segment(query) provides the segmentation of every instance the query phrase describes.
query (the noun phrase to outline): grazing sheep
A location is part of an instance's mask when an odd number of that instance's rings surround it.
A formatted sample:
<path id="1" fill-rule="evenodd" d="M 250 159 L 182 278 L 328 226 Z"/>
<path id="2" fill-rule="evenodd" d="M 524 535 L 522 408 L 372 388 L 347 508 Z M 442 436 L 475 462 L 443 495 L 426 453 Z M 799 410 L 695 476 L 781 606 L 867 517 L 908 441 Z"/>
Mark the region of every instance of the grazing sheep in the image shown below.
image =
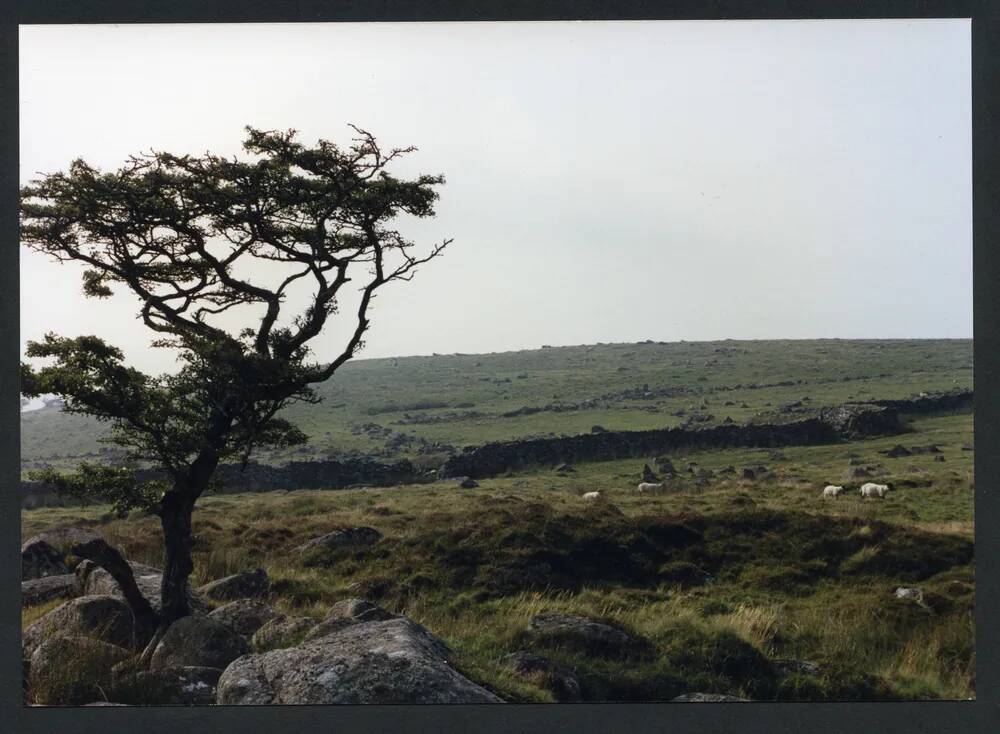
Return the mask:
<path id="1" fill-rule="evenodd" d="M 601 495 L 601 491 L 591 491 L 583 494 L 582 497 L 588 500 L 595 500 L 599 499 Z"/>
<path id="2" fill-rule="evenodd" d="M 876 497 L 881 498 L 885 498 L 891 489 L 891 486 L 887 484 L 878 484 L 869 482 L 862 485 L 860 489 L 860 494 L 862 498 L 872 498 Z"/>
<path id="3" fill-rule="evenodd" d="M 637 490 L 639 494 L 650 492 L 650 493 L 659 491 L 663 489 L 663 483 L 656 483 L 642 482 L 638 484 Z"/>
<path id="4" fill-rule="evenodd" d="M 836 498 L 844 490 L 843 486 L 828 485 L 823 489 L 822 494 L 823 497 L 831 497 Z"/>

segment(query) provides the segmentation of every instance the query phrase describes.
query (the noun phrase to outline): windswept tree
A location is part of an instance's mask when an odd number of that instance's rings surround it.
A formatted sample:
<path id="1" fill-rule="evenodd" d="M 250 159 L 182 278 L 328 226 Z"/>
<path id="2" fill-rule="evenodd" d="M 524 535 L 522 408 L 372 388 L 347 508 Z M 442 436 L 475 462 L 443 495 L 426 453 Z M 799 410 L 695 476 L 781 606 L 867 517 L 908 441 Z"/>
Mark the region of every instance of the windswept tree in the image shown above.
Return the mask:
<path id="1" fill-rule="evenodd" d="M 62 262 L 83 263 L 83 295 L 103 299 L 119 288 L 138 296 L 141 322 L 156 335 L 152 345 L 177 349 L 181 368 L 174 373 L 149 376 L 125 363 L 123 352 L 96 336 L 64 337 L 51 333 L 27 346 L 29 358 L 46 358 L 42 367 L 21 364 L 21 392 L 29 397 L 53 393 L 63 398 L 66 411 L 90 415 L 111 425 L 110 439 L 126 449 L 130 458 L 160 468 L 166 480 L 140 483 L 129 470 L 85 463 L 72 475 L 47 475 L 64 491 L 113 504 L 120 510 L 144 509 L 160 517 L 165 547 L 161 605 L 154 640 L 176 619 L 188 614 L 187 580 L 192 570 L 192 513 L 221 460 L 247 460 L 256 448 L 298 445 L 307 438 L 280 414 L 293 401 L 317 402 L 312 385 L 327 380 L 362 347 L 377 290 L 390 282 L 410 280 L 416 268 L 441 254 L 448 240 L 421 253 L 391 225 L 398 214 L 431 217 L 441 175 L 404 180 L 391 176 L 386 166 L 414 148 L 382 150 L 371 134 L 360 129 L 347 149 L 321 139 L 314 148 L 298 143 L 295 131 L 266 132 L 247 127 L 247 159 L 151 153 L 130 157 L 118 171 L 106 174 L 78 159 L 66 171 L 47 175 L 21 189 L 21 243 Z M 348 333 L 330 361 L 317 360 L 309 346 L 338 312 L 338 300 L 360 285 L 357 307 L 341 317 L 349 319 Z M 297 313 L 288 313 L 288 302 L 300 300 L 305 290 L 308 305 Z M 236 315 L 244 328 L 235 333 L 219 323 Z"/>

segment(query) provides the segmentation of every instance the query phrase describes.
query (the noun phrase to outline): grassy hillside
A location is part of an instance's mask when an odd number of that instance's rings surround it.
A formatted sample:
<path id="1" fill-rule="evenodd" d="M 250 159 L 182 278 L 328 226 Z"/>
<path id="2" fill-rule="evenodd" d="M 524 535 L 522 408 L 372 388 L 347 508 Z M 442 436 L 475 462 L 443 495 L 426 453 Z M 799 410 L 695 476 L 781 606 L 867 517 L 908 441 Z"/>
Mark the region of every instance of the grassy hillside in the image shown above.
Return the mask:
<path id="1" fill-rule="evenodd" d="M 408 457 L 433 463 L 450 449 L 494 440 L 588 432 L 595 424 L 614 431 L 676 426 L 694 414 L 709 417 L 706 426 L 730 418 L 737 422 L 804 399 L 804 406 L 835 404 L 854 399 L 906 397 L 916 392 L 972 387 L 972 343 L 968 340 L 803 340 L 606 344 L 475 355 L 448 355 L 351 361 L 318 390 L 325 400 L 318 405 L 291 405 L 286 414 L 310 436 L 310 445 L 290 451 L 264 453 L 261 461 L 278 463 L 297 458 L 324 458 L 355 452 Z M 22 462 L 25 469 L 44 461 L 60 467 L 99 454 L 104 427 L 89 419 L 49 408 L 22 414 Z M 525 408 L 542 410 L 511 415 Z"/>
<path id="2" fill-rule="evenodd" d="M 545 675 L 515 676 L 503 656 L 527 648 L 577 672 L 585 700 L 666 700 L 688 691 L 717 692 L 763 700 L 946 699 L 975 696 L 972 415 L 910 416 L 907 434 L 838 444 L 767 449 L 683 450 L 668 456 L 680 473 L 664 494 L 637 495 L 634 487 L 654 457 L 576 464 L 572 472 L 538 468 L 489 479 L 468 490 L 453 481 L 380 489 L 283 491 L 203 497 L 194 516 L 196 583 L 261 566 L 272 579 L 270 602 L 284 612 L 321 618 L 335 600 L 362 596 L 414 619 L 449 642 L 457 668 L 512 701 L 552 701 L 556 693 Z M 447 448 L 514 437 L 670 426 L 700 414 L 710 423 L 870 398 L 903 398 L 918 392 L 972 387 L 972 344 L 967 341 L 828 341 L 598 345 L 490 355 L 400 358 L 349 363 L 323 391 L 325 403 L 289 410 L 313 440 L 305 453 L 269 456 L 272 461 L 356 450 L 436 461 Z M 62 525 L 90 524 L 137 561 L 160 565 L 162 541 L 157 519 L 139 514 L 118 519 L 104 506 L 23 510 L 22 537 Z M 621 655 L 610 656 L 525 636 L 530 618 L 548 610 L 586 615 L 624 629 L 640 642 Z M 88 421 L 48 410 L 22 417 L 25 460 L 63 462 L 98 448 Z M 295 547 L 328 531 L 359 526 L 375 527 L 385 538 L 371 548 L 300 555 Z M 897 488 L 885 500 L 859 498 L 860 470 Z M 850 491 L 833 501 L 819 496 L 827 483 L 844 484 Z M 899 586 L 919 586 L 922 600 L 894 598 Z M 29 623 L 55 604 L 24 608 L 23 623 Z M 892 458 L 887 454 L 897 443 L 917 452 Z M 788 658 L 815 664 L 789 673 Z M 580 496 L 593 489 L 604 493 L 596 503 Z M 523 407 L 548 409 L 505 416 Z"/>
<path id="3" fill-rule="evenodd" d="M 321 618 L 334 600 L 364 596 L 422 623 L 453 646 L 457 667 L 512 701 L 552 701 L 546 679 L 518 678 L 503 664 L 503 656 L 525 647 L 529 618 L 542 611 L 566 611 L 606 620 L 641 638 L 644 644 L 624 657 L 607 657 L 555 644 L 529 647 L 577 671 L 587 700 L 663 700 L 690 691 L 713 691 L 768 700 L 926 699 L 974 697 L 973 488 L 970 415 L 916 419 L 905 436 L 826 446 L 677 453 L 670 456 L 679 470 L 689 464 L 712 471 L 712 479 L 699 483 L 688 471 L 669 494 L 638 496 L 634 490 L 644 459 L 579 464 L 571 474 L 539 470 L 484 481 L 468 491 L 451 482 L 368 490 L 277 492 L 204 498 L 195 514 L 196 582 L 263 565 L 272 579 L 271 603 L 284 611 Z M 159 529 L 154 517 L 113 518 L 107 507 L 42 509 L 23 512 L 23 537 L 60 524 L 90 523 L 135 560 L 160 563 Z M 370 526 L 385 534 L 382 542 L 369 549 L 300 556 L 292 550 L 307 539 L 338 528 Z M 885 500 L 861 500 L 855 491 L 835 500 L 821 500 L 818 490 L 829 481 L 856 486 L 859 480 L 844 479 L 858 465 L 899 487 Z M 816 663 L 819 672 L 778 675 L 774 666 L 787 657 Z M 941 452 L 890 458 L 883 453 L 900 442 L 907 446 L 937 445 Z M 725 467 L 763 466 L 768 470 L 753 481 L 721 472 Z M 894 598 L 898 585 L 922 588 L 922 603 Z M 594 504 L 580 494 L 599 488 L 606 496 Z M 50 606 L 24 610 L 27 622 Z"/>

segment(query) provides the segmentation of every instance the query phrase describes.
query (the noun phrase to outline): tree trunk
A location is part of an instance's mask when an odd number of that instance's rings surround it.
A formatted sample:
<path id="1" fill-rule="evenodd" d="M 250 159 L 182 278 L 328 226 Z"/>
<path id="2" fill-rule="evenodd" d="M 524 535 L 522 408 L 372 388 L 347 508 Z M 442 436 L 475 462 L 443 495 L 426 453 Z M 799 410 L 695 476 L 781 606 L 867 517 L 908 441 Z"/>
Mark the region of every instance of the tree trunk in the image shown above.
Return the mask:
<path id="1" fill-rule="evenodd" d="M 193 568 L 191 553 L 193 542 L 192 531 L 192 517 L 195 497 L 176 488 L 166 493 L 161 503 L 160 515 L 165 551 L 161 589 L 161 607 L 158 627 L 140 657 L 141 664 L 148 666 L 154 651 L 165 633 L 172 623 L 190 614 L 188 594 L 188 580 Z"/>
<path id="2" fill-rule="evenodd" d="M 161 592 L 160 626 L 164 629 L 174 622 L 190 613 L 187 590 L 188 579 L 193 569 L 191 553 L 193 542 L 191 529 L 194 500 L 189 498 L 189 494 L 174 491 L 165 494 L 160 515 L 165 547 L 165 553 Z"/>

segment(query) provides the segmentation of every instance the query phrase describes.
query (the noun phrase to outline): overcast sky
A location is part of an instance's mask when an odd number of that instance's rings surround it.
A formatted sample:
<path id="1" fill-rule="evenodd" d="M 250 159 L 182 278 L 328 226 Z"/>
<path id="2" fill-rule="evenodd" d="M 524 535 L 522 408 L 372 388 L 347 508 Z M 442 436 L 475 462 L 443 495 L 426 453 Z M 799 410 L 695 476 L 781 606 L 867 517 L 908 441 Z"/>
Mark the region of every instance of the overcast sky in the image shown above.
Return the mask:
<path id="1" fill-rule="evenodd" d="M 437 218 L 404 225 L 406 234 L 427 246 L 450 236 L 455 242 L 444 257 L 424 267 L 412 282 L 389 285 L 380 298 L 362 357 L 513 350 L 540 346 L 651 339 L 972 337 L 970 26 L 967 20 L 876 21 L 163 25 L 22 27 L 20 37 L 21 181 L 65 168 L 76 156 L 104 169 L 115 169 L 128 154 L 156 148 L 178 153 L 238 153 L 246 123 L 265 129 L 298 128 L 304 141 L 350 142 L 349 122 L 370 130 L 386 146 L 416 145 L 420 149 L 397 167 L 397 174 L 444 173 Z M 69 336 L 93 332 L 122 347 L 137 366 L 150 370 L 171 369 L 170 355 L 148 349 L 149 335 L 136 320 L 137 304 L 122 295 L 106 301 L 82 299 L 78 268 L 57 265 L 21 248 L 21 343 L 52 329 Z M 331 356 L 344 331 L 333 328 L 318 345 L 319 356 Z"/>

